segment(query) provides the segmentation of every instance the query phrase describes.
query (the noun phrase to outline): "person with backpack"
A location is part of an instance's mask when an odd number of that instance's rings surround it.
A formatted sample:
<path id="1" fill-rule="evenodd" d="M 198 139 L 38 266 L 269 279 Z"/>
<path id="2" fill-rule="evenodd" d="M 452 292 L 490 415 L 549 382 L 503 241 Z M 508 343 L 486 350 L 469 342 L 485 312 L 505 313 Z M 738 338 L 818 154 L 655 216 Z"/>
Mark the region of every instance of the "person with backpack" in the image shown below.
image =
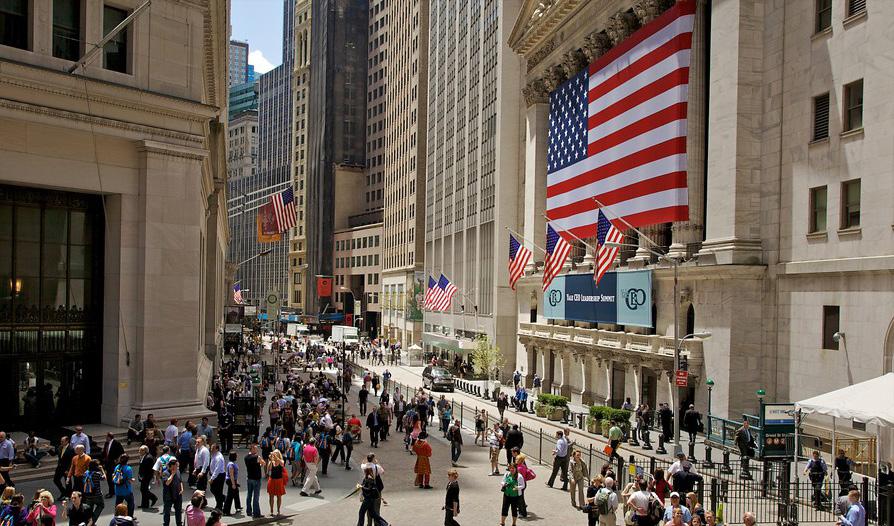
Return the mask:
<path id="1" fill-rule="evenodd" d="M 129 457 L 126 453 L 119 456 L 118 464 L 115 467 L 112 474 L 112 481 L 114 486 L 115 504 L 116 506 L 124 501 L 127 505 L 127 515 L 132 517 L 134 513 L 135 503 L 132 484 L 134 480 L 134 476 L 132 468 L 128 465 Z"/>
<path id="2" fill-rule="evenodd" d="M 598 488 L 592 498 L 589 502 L 591 506 L 589 517 L 598 519 L 599 526 L 615 526 L 616 522 L 616 511 L 619 504 L 617 495 L 614 489 L 614 479 L 611 477 L 606 477 L 602 482 L 602 487 Z M 590 524 L 595 526 L 595 521 Z"/>
<path id="3" fill-rule="evenodd" d="M 662 505 L 654 494 L 648 491 L 648 483 L 644 480 L 640 478 L 637 482 L 637 491 L 633 492 L 627 500 L 626 505 L 632 509 L 629 513 L 629 517 L 636 526 L 655 526 L 661 519 L 664 511 Z"/>
<path id="4" fill-rule="evenodd" d="M 92 519 L 95 525 L 105 506 L 102 492 L 102 480 L 108 478 L 98 459 L 92 459 L 89 464 L 81 480 L 81 487 L 83 488 L 82 497 L 84 503 L 91 507 L 92 511 Z"/>
<path id="5" fill-rule="evenodd" d="M 584 507 L 585 503 L 585 488 L 589 479 L 589 470 L 587 464 L 583 461 L 581 451 L 576 449 L 572 455 L 571 463 L 569 467 L 570 475 L 570 487 L 569 491 L 573 508 L 580 509 Z"/>

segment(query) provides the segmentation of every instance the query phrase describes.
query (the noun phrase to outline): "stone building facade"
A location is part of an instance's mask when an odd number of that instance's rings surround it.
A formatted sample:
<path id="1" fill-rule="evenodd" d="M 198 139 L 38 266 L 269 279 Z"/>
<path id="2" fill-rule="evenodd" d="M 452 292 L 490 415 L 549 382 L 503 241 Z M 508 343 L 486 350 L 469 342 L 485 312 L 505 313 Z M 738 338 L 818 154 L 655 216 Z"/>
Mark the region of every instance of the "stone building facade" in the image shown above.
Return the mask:
<path id="1" fill-rule="evenodd" d="M 2 389 L 4 425 L 30 429 L 51 417 L 56 425 L 100 422 L 116 426 L 136 413 L 152 412 L 158 417 L 202 415 L 214 361 L 221 347 L 223 307 L 227 299 L 224 272 L 227 244 L 226 187 L 228 3 L 222 0 L 185 1 L 157 0 L 109 45 L 69 74 L 91 43 L 144 2 L 120 0 L 112 7 L 99 0 L 83 0 L 81 9 L 64 14 L 66 23 L 54 26 L 49 2 L 25 2 L 21 17 L 6 18 L 14 26 L 0 43 L 0 284 L 0 352 L 3 356 Z"/>
<path id="2" fill-rule="evenodd" d="M 875 63 L 870 49 L 889 49 L 894 6 L 886 2 L 832 2 L 830 11 L 811 0 L 779 1 L 745 0 L 714 2 L 698 0 L 690 68 L 687 147 L 690 221 L 644 229 L 649 237 L 668 240 L 662 250 L 679 262 L 679 331 L 710 331 L 711 338 L 684 342 L 690 365 L 691 388 L 681 396 L 704 410 L 707 404 L 706 378 L 715 381 L 711 403 L 715 414 L 737 418 L 744 412 L 757 414 L 757 389 L 765 389 L 768 401 L 790 402 L 891 372 L 894 349 L 894 235 L 892 228 L 892 151 L 890 139 L 894 104 L 886 94 L 885 72 Z M 670 400 L 674 323 L 673 271 L 667 263 L 658 263 L 642 246 L 621 258 L 619 270 L 652 268 L 655 326 L 652 330 L 545 319 L 539 269 L 533 263 L 518 290 L 518 364 L 529 376 L 536 370 L 551 389 L 583 402 L 612 402 L 624 395 L 653 404 Z M 523 204 L 516 229 L 537 244 L 543 241 L 549 92 L 672 5 L 665 0 L 525 1 L 508 43 L 526 60 L 521 79 L 524 121 L 517 132 L 524 137 Z M 591 258 L 574 262 L 576 272 L 591 272 Z"/>

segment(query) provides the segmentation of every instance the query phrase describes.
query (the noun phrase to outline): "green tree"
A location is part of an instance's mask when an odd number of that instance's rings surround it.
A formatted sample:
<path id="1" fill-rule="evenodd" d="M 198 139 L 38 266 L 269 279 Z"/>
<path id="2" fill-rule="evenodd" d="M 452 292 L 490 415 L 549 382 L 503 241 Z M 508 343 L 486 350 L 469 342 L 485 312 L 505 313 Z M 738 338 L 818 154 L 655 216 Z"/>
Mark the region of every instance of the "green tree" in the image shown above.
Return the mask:
<path id="1" fill-rule="evenodd" d="M 497 372 L 503 367 L 504 361 L 501 351 L 498 346 L 492 343 L 486 335 L 480 335 L 476 340 L 475 348 L 472 352 L 471 357 L 474 370 L 476 374 L 486 376 L 488 383 L 488 389 L 492 389 L 492 381 L 496 378 Z"/>

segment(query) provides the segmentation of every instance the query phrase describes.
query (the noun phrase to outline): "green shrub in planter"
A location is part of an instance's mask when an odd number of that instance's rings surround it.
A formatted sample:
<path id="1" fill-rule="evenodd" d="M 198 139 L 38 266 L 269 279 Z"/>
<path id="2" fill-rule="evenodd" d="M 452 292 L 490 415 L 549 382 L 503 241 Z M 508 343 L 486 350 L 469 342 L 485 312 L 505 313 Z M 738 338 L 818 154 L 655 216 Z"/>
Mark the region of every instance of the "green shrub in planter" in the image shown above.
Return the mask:
<path id="1" fill-rule="evenodd" d="M 550 394 L 546 393 L 541 393 L 538 398 L 538 401 L 543 404 L 558 407 L 567 407 L 569 399 L 563 396 Z"/>
<path id="2" fill-rule="evenodd" d="M 604 418 L 606 419 L 601 420 L 601 432 L 603 436 L 603 437 L 608 438 L 608 434 L 611 427 L 611 422 L 608 418 Z"/>
<path id="3" fill-rule="evenodd" d="M 535 415 L 542 418 L 546 418 L 551 407 L 547 405 L 540 402 L 535 403 Z"/>
<path id="4" fill-rule="evenodd" d="M 594 405 L 590 407 L 589 412 L 591 417 L 596 421 L 600 421 L 606 418 L 606 412 L 611 409 L 604 406 Z"/>
<path id="5" fill-rule="evenodd" d="M 601 432 L 600 424 L 600 420 L 590 415 L 587 419 L 587 432 L 595 434 Z"/>

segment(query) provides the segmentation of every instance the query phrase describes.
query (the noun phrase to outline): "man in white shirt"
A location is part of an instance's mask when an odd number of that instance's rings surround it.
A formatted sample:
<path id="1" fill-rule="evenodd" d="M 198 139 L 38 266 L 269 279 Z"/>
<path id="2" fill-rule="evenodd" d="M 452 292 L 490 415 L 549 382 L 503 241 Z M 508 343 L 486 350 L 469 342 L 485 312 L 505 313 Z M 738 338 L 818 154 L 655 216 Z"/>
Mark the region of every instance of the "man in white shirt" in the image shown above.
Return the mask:
<path id="1" fill-rule="evenodd" d="M 203 491 L 207 489 L 209 469 L 210 465 L 210 454 L 208 449 L 205 444 L 206 437 L 200 436 L 196 441 L 196 453 L 194 459 L 194 474 L 196 478 L 196 488 Z"/>
<path id="2" fill-rule="evenodd" d="M 665 475 L 666 480 L 670 482 L 673 480 L 673 475 L 683 470 L 684 466 L 690 466 L 690 473 L 697 474 L 694 465 L 689 461 L 684 453 L 680 452 L 677 456 L 678 459 L 669 467 Z"/>
<path id="3" fill-rule="evenodd" d="M 489 430 L 487 437 L 489 448 L 491 471 L 491 475 L 499 475 L 499 455 L 501 447 L 501 443 L 503 436 L 502 430 L 500 429 L 499 424 L 495 422 L 492 429 Z"/>
<path id="4" fill-rule="evenodd" d="M 225 502 L 224 488 L 226 467 L 226 462 L 221 452 L 218 443 L 211 446 L 211 454 L 209 472 L 210 489 L 215 498 L 215 508 L 223 511 Z"/>
<path id="5" fill-rule="evenodd" d="M 554 459 L 552 473 L 547 483 L 548 487 L 552 487 L 556 476 L 561 469 L 561 479 L 563 483 L 562 491 L 566 491 L 568 486 L 568 476 L 569 454 L 568 440 L 562 431 L 556 432 L 556 445 L 553 451 Z"/>
<path id="6" fill-rule="evenodd" d="M 328 409 L 321 418 L 320 423 L 327 431 L 331 432 L 334 427 L 334 423 Z"/>
<path id="7" fill-rule="evenodd" d="M 171 419 L 169 426 L 165 430 L 164 435 L 165 445 L 174 448 L 177 442 L 178 432 L 177 419 Z"/>
<path id="8" fill-rule="evenodd" d="M 75 426 L 75 432 L 70 438 L 70 447 L 75 448 L 79 445 L 84 445 L 85 453 L 89 455 L 91 451 L 89 437 L 83 432 L 83 428 L 80 426 Z"/>

